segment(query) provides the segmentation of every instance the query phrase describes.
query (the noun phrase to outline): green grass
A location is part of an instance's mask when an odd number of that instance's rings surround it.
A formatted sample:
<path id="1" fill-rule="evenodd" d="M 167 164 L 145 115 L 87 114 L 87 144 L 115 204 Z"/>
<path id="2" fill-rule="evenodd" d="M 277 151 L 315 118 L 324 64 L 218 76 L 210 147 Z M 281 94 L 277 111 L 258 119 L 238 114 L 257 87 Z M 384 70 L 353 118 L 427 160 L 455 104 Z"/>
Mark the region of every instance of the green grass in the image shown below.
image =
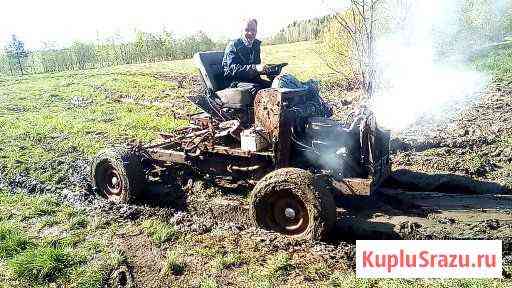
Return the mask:
<path id="1" fill-rule="evenodd" d="M 65 225 L 67 229 L 81 229 L 86 227 L 89 221 L 83 209 L 78 209 L 62 203 L 57 199 L 56 195 L 44 195 L 34 196 L 22 193 L 11 194 L 0 189 L 0 220 L 30 221 L 38 223 L 38 228 L 42 229 L 61 224 Z"/>
<path id="2" fill-rule="evenodd" d="M 284 73 L 288 73 L 294 75 L 303 81 L 310 79 L 322 80 L 328 78 L 336 77 L 332 70 L 326 66 L 318 53 L 319 49 L 319 44 L 315 42 L 298 42 L 296 43 L 267 46 L 262 46 L 262 61 L 265 63 L 280 63 L 285 62 L 289 64 L 283 69 Z"/>
<path id="3" fill-rule="evenodd" d="M 72 283 L 77 287 L 101 287 L 106 275 L 122 261 L 122 253 L 111 249 L 110 243 L 112 235 L 116 231 L 106 224 L 89 227 L 85 212 L 81 209 L 75 208 L 62 203 L 53 195 L 30 195 L 19 192 L 15 194 L 0 189 L 0 258 L 4 261 L 0 261 L 0 286 L 15 287 L 33 287 L 39 285 L 46 286 L 53 283 L 59 283 L 66 286 Z"/>
<path id="4" fill-rule="evenodd" d="M 67 229 L 71 230 L 82 229 L 86 227 L 89 223 L 89 219 L 85 213 L 84 209 L 79 209 L 65 205 L 61 205 L 61 206 L 55 217 L 57 222 L 65 224 Z"/>
<path id="5" fill-rule="evenodd" d="M 145 233 L 155 242 L 160 244 L 176 238 L 177 236 L 177 232 L 175 227 L 169 224 L 157 219 L 149 219 L 143 221 L 142 226 Z"/>
<path id="6" fill-rule="evenodd" d="M 206 257 L 213 258 L 219 255 L 221 255 L 221 251 L 216 247 L 213 247 L 206 246 L 202 247 L 194 248 L 194 250 L 190 253 L 193 255 L 197 255 Z"/>
<path id="7" fill-rule="evenodd" d="M 10 220 L 23 221 L 38 218 L 43 218 L 47 220 L 47 217 L 52 217 L 56 215 L 58 210 L 61 206 L 57 199 L 55 197 L 46 195 L 37 197 L 31 197 L 25 194 L 11 194 L 4 190 L 0 190 L 0 220 Z M 12 208 L 16 207 L 16 209 Z"/>
<path id="8" fill-rule="evenodd" d="M 8 178 L 23 172 L 46 183 L 61 183 L 66 179 L 70 166 L 76 161 L 93 155 L 102 148 L 134 139 L 149 141 L 154 138 L 159 131 L 169 132 L 187 122 L 174 119 L 168 109 L 157 106 L 145 106 L 119 102 L 112 98 L 111 94 L 119 94 L 129 98 L 140 99 L 159 99 L 168 100 L 175 96 L 182 102 L 186 102 L 182 96 L 187 93 L 187 89 L 175 89 L 173 85 L 150 76 L 106 73 L 102 74 L 95 71 L 71 72 L 25 76 L 7 79 L 7 85 L 0 87 L 0 132 L 0 160 Z M 98 90 L 97 87 L 102 87 L 107 90 Z"/>
<path id="9" fill-rule="evenodd" d="M 501 85 L 508 86 L 512 83 L 512 47 L 508 47 L 505 49 L 496 49 L 490 50 L 487 54 L 478 56 L 476 60 L 475 58 L 474 65 L 480 70 L 487 71 L 493 74 L 495 83 L 500 83 Z"/>
<path id="10" fill-rule="evenodd" d="M 288 272 L 293 269 L 293 266 L 290 257 L 287 253 L 282 252 L 278 252 L 278 253 L 271 257 L 268 261 L 267 268 L 267 272 L 268 276 L 272 278 L 276 278 L 284 275 Z"/>
<path id="11" fill-rule="evenodd" d="M 251 265 L 245 268 L 243 273 L 244 277 L 250 284 L 250 286 L 257 287 L 272 287 L 279 281 L 286 277 L 290 271 L 294 270 L 295 268 L 291 259 L 289 255 L 285 252 L 277 252 L 276 254 L 269 256 L 264 267 L 262 267 L 257 263 L 251 263 Z"/>
<path id="12" fill-rule="evenodd" d="M 219 286 L 216 280 L 213 278 L 209 276 L 202 278 L 199 285 L 200 288 L 215 288 L 219 287 Z"/>
<path id="13" fill-rule="evenodd" d="M 61 248 L 47 247 L 35 247 L 15 256 L 15 257 L 8 261 L 8 265 L 15 277 L 22 282 L 34 283 L 39 285 L 53 282 L 59 278 L 63 278 L 67 276 L 69 271 L 69 267 L 72 267 L 75 261 L 70 253 Z"/>
<path id="14" fill-rule="evenodd" d="M 183 258 L 182 252 L 176 249 L 173 249 L 168 251 L 164 263 L 162 270 L 162 274 L 167 275 L 182 275 L 185 270 L 186 264 Z"/>
<path id="15" fill-rule="evenodd" d="M 331 274 L 330 270 L 326 264 L 322 262 L 317 262 L 319 263 L 312 263 L 308 265 L 305 265 L 304 269 L 304 273 L 308 278 L 309 280 L 314 281 L 319 281 L 326 278 L 331 275 Z"/>
<path id="16" fill-rule="evenodd" d="M 124 251 L 114 248 L 110 253 L 109 258 L 112 267 L 118 267 L 127 261 L 127 258 L 125 253 L 124 252 Z"/>
<path id="17" fill-rule="evenodd" d="M 73 285 L 70 285 L 70 287 L 84 288 L 99 287 L 103 287 L 105 277 L 110 271 L 112 267 L 108 265 L 104 262 L 97 262 L 87 266 L 81 266 L 77 267 L 70 271 L 69 276 Z"/>
<path id="18" fill-rule="evenodd" d="M 9 258 L 20 253 L 28 248 L 33 244 L 28 235 L 18 227 L 10 223 L 4 222 L 0 222 L 0 258 L 4 259 Z"/>
<path id="19" fill-rule="evenodd" d="M 224 255 L 219 255 L 212 263 L 213 268 L 217 271 L 221 271 L 226 269 L 230 269 L 237 268 L 244 264 L 246 262 L 245 261 L 240 254 L 235 252 L 236 253 L 228 253 Z"/>

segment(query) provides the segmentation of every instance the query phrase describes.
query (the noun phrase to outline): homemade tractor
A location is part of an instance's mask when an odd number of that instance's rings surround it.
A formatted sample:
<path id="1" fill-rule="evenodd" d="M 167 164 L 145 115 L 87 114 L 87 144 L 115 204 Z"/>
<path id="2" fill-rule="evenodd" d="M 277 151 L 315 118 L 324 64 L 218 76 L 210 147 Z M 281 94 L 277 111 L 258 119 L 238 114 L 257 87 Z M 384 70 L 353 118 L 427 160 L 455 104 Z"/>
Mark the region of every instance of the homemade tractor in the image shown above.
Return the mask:
<path id="1" fill-rule="evenodd" d="M 189 125 L 170 134 L 162 134 L 158 144 L 143 145 L 130 145 L 126 148 L 107 149 L 99 153 L 92 162 L 91 170 L 93 186 L 111 201 L 125 203 L 141 196 L 149 177 L 158 177 L 164 171 L 171 171 L 187 167 L 220 183 L 235 183 L 247 185 L 253 189 L 250 198 L 250 212 L 252 220 L 259 227 L 302 239 L 318 239 L 324 237 L 336 222 L 336 207 L 333 196 L 337 193 L 348 195 L 370 195 L 390 173 L 389 150 L 389 132 L 377 128 L 372 112 L 362 108 L 355 115 L 353 124 L 346 128 L 340 123 L 330 119 L 331 111 L 312 87 L 305 85 L 286 85 L 286 75 L 279 75 L 284 64 L 269 66 L 265 74 L 274 82 L 273 87 L 292 86 L 287 88 L 270 88 L 261 90 L 254 96 L 245 88 L 224 88 L 221 63 L 224 52 L 204 52 L 195 54 L 194 59 L 207 88 L 206 94 L 188 98 L 204 111 L 191 116 Z"/>

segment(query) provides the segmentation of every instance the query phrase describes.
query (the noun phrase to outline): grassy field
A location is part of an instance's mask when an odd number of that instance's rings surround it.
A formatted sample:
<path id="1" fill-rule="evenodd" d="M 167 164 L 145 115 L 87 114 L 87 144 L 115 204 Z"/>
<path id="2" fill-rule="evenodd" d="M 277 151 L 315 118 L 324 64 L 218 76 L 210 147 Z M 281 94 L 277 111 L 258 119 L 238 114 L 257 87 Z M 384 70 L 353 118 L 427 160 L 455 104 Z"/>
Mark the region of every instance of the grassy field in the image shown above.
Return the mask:
<path id="1" fill-rule="evenodd" d="M 107 283 L 111 272 L 129 260 L 116 243 L 124 235 L 141 235 L 146 244 L 162 253 L 161 274 L 169 276 L 175 286 L 222 287 L 226 277 L 245 287 L 267 287 L 302 284 L 292 281 L 295 276 L 307 277 L 309 285 L 339 287 L 512 287 L 511 281 L 491 280 L 370 280 L 356 279 L 352 271 L 335 269 L 321 262 L 316 265 L 306 265 L 291 252 L 285 251 L 263 255 L 257 255 L 259 245 L 253 243 L 252 249 L 242 249 L 221 244 L 231 236 L 213 231 L 200 236 L 183 231 L 155 216 L 135 221 L 123 220 L 93 209 L 64 201 L 71 195 L 83 195 L 84 179 L 74 177 L 83 174 L 91 157 L 101 149 L 135 139 L 148 143 L 154 139 L 157 132 L 170 132 L 188 122 L 174 117 L 177 110 L 186 113 L 196 111 L 184 97 L 194 91 L 196 71 L 191 60 L 122 66 L 100 69 L 11 77 L 0 76 L 0 173 L 0 254 L 0 287 L 101 287 Z M 306 79 L 313 78 L 333 81 L 335 77 L 315 53 L 315 43 L 307 42 L 263 47 L 264 62 L 290 62 L 285 71 Z M 480 64 L 492 70 L 492 64 Z"/>
<path id="2" fill-rule="evenodd" d="M 10 178 L 21 172 L 25 172 L 31 176 L 46 183 L 59 184 L 68 169 L 63 163 L 68 163 L 94 155 L 100 148 L 134 139 L 149 142 L 159 131 L 169 132 L 186 122 L 173 118 L 170 110 L 159 105 L 140 105 L 136 103 L 131 104 L 118 100 L 129 99 L 140 102 L 149 100 L 172 104 L 177 109 L 183 109 L 187 112 L 192 112 L 194 108 L 188 104 L 184 96 L 190 94 L 194 83 L 189 81 L 190 76 L 197 73 L 191 60 L 120 66 L 110 68 L 47 74 L 0 78 L 0 127 L 0 132 L 3 136 L 0 140 L 0 157 L 5 177 Z M 300 43 L 265 47 L 264 61 L 276 63 L 286 61 L 291 63 L 285 70 L 304 79 L 313 77 L 318 78 L 332 77 L 331 72 L 323 66 L 314 51 L 314 43 Z M 171 75 L 170 80 L 164 77 Z"/>

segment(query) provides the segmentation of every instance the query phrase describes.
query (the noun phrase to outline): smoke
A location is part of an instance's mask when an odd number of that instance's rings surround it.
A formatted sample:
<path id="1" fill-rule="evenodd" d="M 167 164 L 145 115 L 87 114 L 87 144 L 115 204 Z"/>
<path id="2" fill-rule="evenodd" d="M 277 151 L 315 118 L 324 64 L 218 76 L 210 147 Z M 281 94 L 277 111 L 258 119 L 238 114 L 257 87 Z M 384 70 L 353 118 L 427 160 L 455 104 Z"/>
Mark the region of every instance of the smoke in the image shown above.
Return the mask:
<path id="1" fill-rule="evenodd" d="M 377 83 L 374 96 L 370 104 L 380 125 L 394 131 L 399 131 L 414 123 L 422 116 L 446 113 L 446 107 L 455 103 L 464 103 L 464 99 L 475 96 L 487 86 L 489 79 L 487 75 L 470 69 L 463 61 L 471 50 L 457 50 L 458 47 L 466 47 L 472 45 L 474 38 L 470 39 L 456 35 L 466 35 L 459 16 L 463 0 L 451 1 L 438 0 L 422 1 L 416 1 L 396 0 L 394 6 L 388 8 L 388 19 L 392 19 L 388 31 L 377 38 L 376 45 Z M 494 5 L 498 9 L 505 9 L 498 5 Z M 455 39 L 451 44 L 449 39 Z"/>

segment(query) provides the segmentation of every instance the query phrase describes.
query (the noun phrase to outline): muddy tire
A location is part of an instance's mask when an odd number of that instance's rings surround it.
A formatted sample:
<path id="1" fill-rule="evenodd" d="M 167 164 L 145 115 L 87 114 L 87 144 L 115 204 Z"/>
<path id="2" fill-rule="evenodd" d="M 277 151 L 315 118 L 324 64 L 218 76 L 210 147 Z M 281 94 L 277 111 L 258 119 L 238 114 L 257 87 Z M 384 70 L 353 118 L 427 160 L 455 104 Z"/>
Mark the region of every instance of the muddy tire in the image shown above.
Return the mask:
<path id="1" fill-rule="evenodd" d="M 142 164 L 142 159 L 139 155 L 124 148 L 117 148 L 113 149 L 107 149 L 100 152 L 93 160 L 91 166 L 91 181 L 93 185 L 99 193 L 110 201 L 117 203 L 129 203 L 139 196 L 145 184 L 145 173 Z"/>
<path id="2" fill-rule="evenodd" d="M 284 168 L 269 173 L 259 181 L 252 191 L 250 199 L 251 205 L 250 210 L 251 218 L 255 225 L 263 229 L 273 231 L 299 239 L 318 240 L 326 237 L 336 220 L 336 208 L 333 197 L 326 184 L 325 180 L 314 176 L 311 172 L 296 168 Z"/>

